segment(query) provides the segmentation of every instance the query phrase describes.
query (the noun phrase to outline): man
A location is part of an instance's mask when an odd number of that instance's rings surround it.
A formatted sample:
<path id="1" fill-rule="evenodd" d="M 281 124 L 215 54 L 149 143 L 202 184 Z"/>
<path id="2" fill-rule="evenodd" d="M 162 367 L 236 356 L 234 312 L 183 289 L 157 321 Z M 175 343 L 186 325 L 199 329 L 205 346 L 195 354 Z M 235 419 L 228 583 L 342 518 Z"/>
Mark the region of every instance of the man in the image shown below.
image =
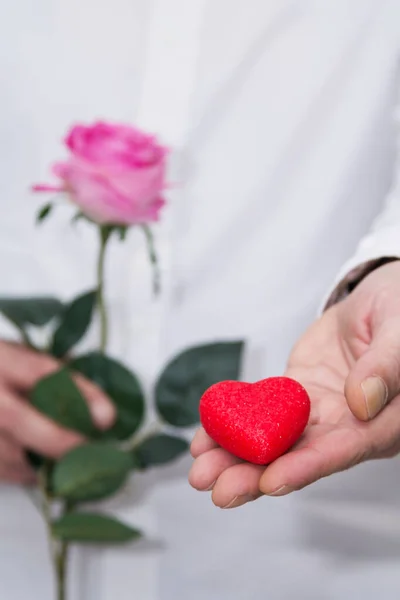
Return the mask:
<path id="1" fill-rule="evenodd" d="M 32 225 L 37 205 L 26 191 L 30 183 L 44 177 L 49 162 L 60 155 L 59 139 L 71 122 L 101 117 L 130 121 L 154 131 L 175 150 L 173 179 L 178 182 L 156 237 L 164 273 L 162 300 L 152 303 L 145 251 L 139 234 L 112 249 L 108 274 L 112 328 L 111 352 L 135 368 L 149 386 L 165 360 L 187 345 L 215 339 L 247 339 L 243 379 L 252 380 L 282 373 L 292 345 L 300 338 L 288 370 L 309 388 L 322 435 L 309 443 L 309 448 L 288 455 L 262 473 L 247 465 L 231 466 L 232 458 L 213 448 L 224 464 L 209 460 L 209 439 L 197 438 L 192 449 L 204 471 L 192 471 L 191 480 L 198 488 L 214 484 L 213 499 L 220 506 L 237 505 L 260 494 L 285 493 L 367 457 L 395 453 L 397 400 L 392 401 L 375 420 L 364 424 L 351 419 L 342 391 L 347 377 L 347 401 L 358 418 L 372 417 L 386 400 L 397 395 L 396 349 L 397 345 L 398 264 L 385 261 L 399 256 L 399 204 L 396 183 L 396 135 L 392 118 L 398 95 L 397 69 L 400 46 L 400 6 L 396 0 L 313 0 L 271 1 L 194 0 L 36 1 L 25 0 L 0 7 L 1 36 L 3 205 L 0 241 L 2 294 L 52 293 L 67 298 L 88 287 L 93 271 L 95 241 L 83 223 L 73 230 L 66 224 L 70 209 L 60 207 L 49 225 L 37 232 Z M 398 573 L 399 533 L 397 460 L 370 463 L 278 500 L 265 497 L 237 511 L 216 511 L 206 494 L 197 494 L 186 485 L 184 471 L 170 470 L 167 478 L 134 479 L 132 495 L 112 506 L 117 514 L 165 541 L 165 549 L 81 551 L 72 566 L 72 600 L 85 599 L 198 600 L 258 600 L 264 596 L 277 600 L 346 600 L 353 597 L 395 599 Z M 26 447 L 57 456 L 79 440 L 33 417 L 23 398 L 28 386 L 51 366 L 46 358 L 40 366 L 27 350 L 3 345 L 2 392 L 3 476 L 28 481 L 31 475 L 21 457 Z M 22 491 L 5 485 L 0 496 L 0 594 L 10 600 L 34 596 L 52 600 L 43 526 Z M 337 303 L 301 338 L 335 281 L 358 285 L 343 302 Z M 105 427 L 113 420 L 107 401 L 83 381 L 97 424 Z M 325 389 L 338 403 L 337 414 L 324 417 Z M 374 220 L 382 212 L 375 234 L 368 234 Z M 371 348 L 373 363 L 364 363 L 367 347 Z M 9 369 L 18 361 L 18 381 Z M 391 185 L 393 190 L 386 213 L 384 209 Z M 326 439 L 336 447 L 326 454 Z M 370 406 L 364 406 L 361 382 Z M 13 333 L 4 323 L 4 338 Z"/>

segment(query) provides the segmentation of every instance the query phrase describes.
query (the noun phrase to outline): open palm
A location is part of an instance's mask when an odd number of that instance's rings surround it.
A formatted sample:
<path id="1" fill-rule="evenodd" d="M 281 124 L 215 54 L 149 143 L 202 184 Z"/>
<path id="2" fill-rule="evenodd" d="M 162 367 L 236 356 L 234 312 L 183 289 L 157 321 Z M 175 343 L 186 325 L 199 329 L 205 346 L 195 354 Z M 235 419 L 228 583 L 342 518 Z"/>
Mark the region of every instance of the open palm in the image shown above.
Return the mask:
<path id="1" fill-rule="evenodd" d="M 189 478 L 192 485 L 199 490 L 212 489 L 213 503 L 225 508 L 239 506 L 264 494 L 283 495 L 302 488 L 320 478 L 348 468 L 364 460 L 395 455 L 400 449 L 400 366 L 400 263 L 393 263 L 373 272 L 346 301 L 328 310 L 304 335 L 293 350 L 285 374 L 301 383 L 310 395 L 311 411 L 309 423 L 301 439 L 290 451 L 266 467 L 245 463 L 217 446 L 201 428 L 192 443 L 192 453 L 195 459 Z M 368 406 L 361 384 L 367 382 L 368 395 L 371 401 Z M 376 417 L 386 400 L 391 398 L 391 403 Z M 392 289 L 389 298 L 386 292 L 388 281 Z M 386 389 L 388 393 L 386 398 L 381 398 Z"/>

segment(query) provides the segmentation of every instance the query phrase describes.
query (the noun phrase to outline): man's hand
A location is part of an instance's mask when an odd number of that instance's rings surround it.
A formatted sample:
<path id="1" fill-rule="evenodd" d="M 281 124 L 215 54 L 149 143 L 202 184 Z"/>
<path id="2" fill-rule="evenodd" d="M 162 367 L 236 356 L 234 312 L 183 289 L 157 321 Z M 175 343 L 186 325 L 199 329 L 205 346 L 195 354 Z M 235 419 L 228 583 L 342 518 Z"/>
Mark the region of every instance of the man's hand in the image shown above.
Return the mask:
<path id="1" fill-rule="evenodd" d="M 328 310 L 305 334 L 296 345 L 289 360 L 286 375 L 299 381 L 309 393 L 312 407 L 309 424 L 299 443 L 287 453 L 265 468 L 245 463 L 218 447 L 201 428 L 193 440 L 191 450 L 195 459 L 189 478 L 191 485 L 200 490 L 212 490 L 213 503 L 223 508 L 234 508 L 263 495 L 281 496 L 302 488 L 321 478 L 346 469 L 365 460 L 395 456 L 400 452 L 400 262 L 394 262 L 381 267 L 366 277 L 346 300 Z"/>
<path id="2" fill-rule="evenodd" d="M 60 367 L 59 363 L 49 356 L 40 354 L 19 345 L 0 341 L 0 480 L 22 483 L 31 483 L 35 481 L 35 476 L 25 458 L 25 448 L 41 455 L 53 458 L 59 457 L 76 445 L 83 441 L 81 436 L 76 433 L 62 428 L 42 415 L 29 405 L 27 398 L 30 390 L 38 380 Z M 75 381 L 85 396 L 95 424 L 101 429 L 105 429 L 111 425 L 115 416 L 113 406 L 105 395 L 92 383 L 77 375 Z"/>

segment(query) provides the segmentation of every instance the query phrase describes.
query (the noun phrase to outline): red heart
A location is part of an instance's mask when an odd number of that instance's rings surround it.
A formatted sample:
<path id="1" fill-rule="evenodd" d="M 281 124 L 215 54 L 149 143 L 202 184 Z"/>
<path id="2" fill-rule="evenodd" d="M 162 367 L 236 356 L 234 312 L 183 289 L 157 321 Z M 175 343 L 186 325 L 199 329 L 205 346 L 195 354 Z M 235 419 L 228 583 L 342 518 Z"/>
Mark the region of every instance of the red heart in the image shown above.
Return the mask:
<path id="1" fill-rule="evenodd" d="M 287 377 L 273 377 L 253 384 L 234 381 L 224 381 L 211 386 L 203 395 L 200 402 L 200 416 L 203 427 L 210 437 L 223 448 L 238 457 L 252 463 L 264 465 L 271 462 L 283 454 L 299 439 L 307 424 L 310 412 L 310 400 L 306 390 L 297 382 Z"/>

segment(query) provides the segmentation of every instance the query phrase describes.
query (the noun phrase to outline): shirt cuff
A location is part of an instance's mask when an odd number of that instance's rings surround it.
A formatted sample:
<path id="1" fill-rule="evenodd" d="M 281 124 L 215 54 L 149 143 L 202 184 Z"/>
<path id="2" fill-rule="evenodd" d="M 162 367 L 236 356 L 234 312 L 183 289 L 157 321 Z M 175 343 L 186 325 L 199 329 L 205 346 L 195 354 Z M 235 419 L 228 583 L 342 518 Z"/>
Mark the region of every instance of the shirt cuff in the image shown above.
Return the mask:
<path id="1" fill-rule="evenodd" d="M 400 259 L 400 228 L 392 226 L 370 234 L 361 242 L 355 254 L 343 267 L 336 278 L 332 287 L 325 296 L 321 305 L 319 313 L 322 313 L 330 307 L 346 298 L 361 281 L 371 272 L 389 262 Z"/>

